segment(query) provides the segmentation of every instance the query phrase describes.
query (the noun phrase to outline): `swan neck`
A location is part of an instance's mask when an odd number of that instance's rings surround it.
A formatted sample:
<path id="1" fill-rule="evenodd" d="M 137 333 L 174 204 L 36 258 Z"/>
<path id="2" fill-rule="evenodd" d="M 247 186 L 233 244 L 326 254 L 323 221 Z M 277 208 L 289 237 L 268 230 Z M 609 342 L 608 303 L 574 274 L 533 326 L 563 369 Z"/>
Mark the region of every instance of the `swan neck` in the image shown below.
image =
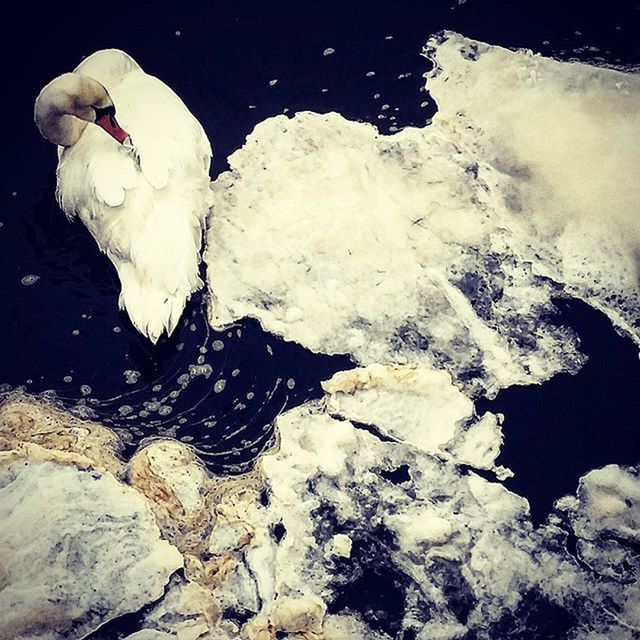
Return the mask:
<path id="1" fill-rule="evenodd" d="M 36 100 L 34 114 L 35 122 L 44 138 L 55 144 L 66 147 L 74 145 L 80 138 L 88 123 L 95 121 L 95 111 L 92 106 L 101 106 L 112 103 L 108 93 L 102 85 L 91 78 L 75 73 L 68 73 L 58 77 L 44 87 Z"/>

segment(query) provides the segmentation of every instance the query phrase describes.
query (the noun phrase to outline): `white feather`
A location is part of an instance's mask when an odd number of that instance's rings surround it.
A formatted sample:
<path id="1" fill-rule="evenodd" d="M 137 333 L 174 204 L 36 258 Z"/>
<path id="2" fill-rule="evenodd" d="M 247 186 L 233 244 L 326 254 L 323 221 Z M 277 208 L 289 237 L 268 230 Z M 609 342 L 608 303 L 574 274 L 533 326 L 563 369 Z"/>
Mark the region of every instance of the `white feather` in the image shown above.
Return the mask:
<path id="1" fill-rule="evenodd" d="M 121 284 L 120 307 L 125 309 L 136 328 L 155 343 L 164 330 L 171 335 L 190 295 L 203 286 L 198 274 L 201 238 L 210 199 L 209 178 L 211 147 L 203 128 L 176 94 L 158 79 L 145 73 L 125 52 L 106 49 L 92 54 L 75 70 L 95 79 L 106 87 L 115 104 L 118 123 L 130 134 L 136 153 L 129 151 L 96 125 L 88 125 L 77 143 L 60 151 L 57 175 L 57 194 L 61 207 L 70 218 L 77 215 L 89 230 L 100 248 L 115 264 Z"/>

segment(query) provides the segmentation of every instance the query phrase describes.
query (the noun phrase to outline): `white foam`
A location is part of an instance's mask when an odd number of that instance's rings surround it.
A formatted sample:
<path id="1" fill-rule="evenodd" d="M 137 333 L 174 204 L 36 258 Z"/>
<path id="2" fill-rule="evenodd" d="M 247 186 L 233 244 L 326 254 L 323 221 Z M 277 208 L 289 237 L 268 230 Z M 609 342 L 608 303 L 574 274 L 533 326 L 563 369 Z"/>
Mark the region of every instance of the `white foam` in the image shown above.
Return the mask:
<path id="1" fill-rule="evenodd" d="M 470 397 L 512 385 L 540 382 L 561 371 L 575 372 L 583 363 L 575 335 L 549 321 L 553 297 L 567 292 L 604 311 L 617 327 L 639 342 L 637 253 L 640 248 L 640 78 L 635 74 L 546 59 L 525 51 L 513 52 L 448 33 L 432 39 L 424 51 L 434 64 L 426 85 L 439 110 L 430 125 L 384 136 L 369 124 L 348 121 L 338 114 L 297 113 L 294 117 L 277 116 L 260 123 L 229 161 L 231 169 L 215 180 L 213 214 L 206 242 L 211 324 L 219 329 L 246 315 L 257 318 L 267 330 L 323 353 L 349 353 L 361 368 L 338 374 L 324 385 L 327 397 L 278 417 L 280 450 L 261 461 L 271 500 L 247 516 L 256 526 L 255 545 L 245 553 L 267 621 L 281 598 L 303 599 L 316 614 L 318 598 L 327 601 L 378 565 L 391 575 L 405 602 L 386 611 L 339 611 L 324 618 L 326 637 L 373 638 L 400 637 L 388 617 L 420 638 L 507 637 L 521 629 L 543 634 L 535 625 L 561 612 L 570 638 L 630 640 L 638 635 L 638 564 L 633 552 L 639 533 L 637 470 L 611 466 L 585 475 L 575 498 L 564 498 L 545 526 L 532 526 L 527 501 L 465 467 L 489 470 L 504 478 L 509 472 L 494 466 L 502 441 L 499 415 L 476 416 Z M 270 533 L 277 523 L 285 532 L 278 542 Z"/>
<path id="2" fill-rule="evenodd" d="M 541 381 L 562 370 L 575 371 L 581 362 L 572 333 L 547 322 L 551 297 L 565 290 L 606 311 L 614 323 L 635 336 L 638 317 L 636 258 L 640 243 L 639 118 L 640 79 L 632 74 L 546 59 L 527 52 L 514 52 L 451 35 L 431 41 L 427 51 L 436 65 L 426 84 L 439 109 L 432 124 L 422 129 L 407 128 L 392 136 L 382 136 L 369 124 L 350 122 L 337 114 L 297 113 L 293 118 L 277 116 L 258 124 L 243 147 L 229 158 L 231 170 L 216 179 L 207 253 L 211 323 L 220 328 L 243 316 L 255 316 L 269 330 L 317 351 L 350 353 L 360 363 L 428 363 L 447 368 L 461 385 L 491 394 L 503 386 Z"/>
<path id="3" fill-rule="evenodd" d="M 565 625 L 562 638 L 633 640 L 638 627 L 638 566 L 629 543 L 638 538 L 640 487 L 636 470 L 611 466 L 584 476 L 577 498 L 562 499 L 560 515 L 554 515 L 550 523 L 537 529 L 530 522 L 527 501 L 501 486 L 405 443 L 384 441 L 344 420 L 329 417 L 327 403 L 315 402 L 280 415 L 277 421 L 281 449 L 263 457 L 262 468 L 269 495 L 269 503 L 250 506 L 244 516 L 256 530 L 252 546 L 244 550 L 243 561 L 253 579 L 262 606 L 250 605 L 257 614 L 250 625 L 258 630 L 276 622 L 275 610 L 292 602 L 316 624 L 323 602 L 333 613 L 325 616 L 322 626 L 327 638 L 337 624 L 336 639 L 399 638 L 399 629 L 413 630 L 418 638 L 459 638 L 471 636 L 484 640 L 510 637 L 518 629 L 536 636 L 547 628 L 558 638 L 556 624 Z M 365 590 L 369 597 L 357 596 L 346 609 L 335 608 L 342 590 Z M 566 530 L 578 539 L 578 562 L 568 553 Z M 393 479 L 388 473 L 404 465 L 409 471 L 406 477 Z M 619 535 L 618 549 L 611 549 L 611 533 Z M 222 587 L 226 594 L 240 587 L 236 582 Z M 620 506 L 627 500 L 634 504 L 631 514 Z M 271 534 L 275 525 L 282 529 L 277 541 Z"/>

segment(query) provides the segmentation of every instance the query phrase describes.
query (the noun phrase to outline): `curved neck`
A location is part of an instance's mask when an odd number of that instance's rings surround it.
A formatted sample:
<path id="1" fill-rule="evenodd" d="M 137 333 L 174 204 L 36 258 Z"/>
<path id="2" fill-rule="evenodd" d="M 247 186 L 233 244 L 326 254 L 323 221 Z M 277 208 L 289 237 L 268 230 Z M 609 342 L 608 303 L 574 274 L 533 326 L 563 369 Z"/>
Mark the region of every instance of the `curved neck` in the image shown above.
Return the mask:
<path id="1" fill-rule="evenodd" d="M 42 134 L 46 139 L 55 144 L 66 147 L 74 145 L 80 138 L 88 123 L 71 114 L 59 113 L 50 113 L 47 117 L 42 126 L 38 125 Z"/>
<path id="2" fill-rule="evenodd" d="M 58 77 L 44 87 L 36 100 L 34 113 L 35 121 L 42 135 L 51 142 L 66 147 L 71 146 L 78 141 L 89 122 L 93 122 L 95 118 L 95 112 L 92 107 L 112 103 L 107 91 L 101 84 L 89 77 L 74 73 L 68 73 Z"/>

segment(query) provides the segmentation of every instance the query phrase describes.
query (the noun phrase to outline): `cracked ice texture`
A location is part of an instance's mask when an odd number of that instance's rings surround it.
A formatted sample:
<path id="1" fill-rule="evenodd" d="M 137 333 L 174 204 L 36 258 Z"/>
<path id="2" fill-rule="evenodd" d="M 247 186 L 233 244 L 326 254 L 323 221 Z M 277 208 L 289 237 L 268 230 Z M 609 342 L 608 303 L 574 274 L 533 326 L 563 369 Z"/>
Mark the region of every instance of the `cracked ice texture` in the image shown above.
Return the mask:
<path id="1" fill-rule="evenodd" d="M 524 637 L 625 640 L 636 638 L 640 567 L 632 552 L 638 533 L 639 482 L 637 471 L 612 465 L 589 473 L 582 479 L 577 498 L 566 497 L 548 523 L 537 528 L 532 525 L 526 500 L 450 460 L 441 460 L 406 443 L 383 440 L 343 419 L 330 417 L 326 402 L 317 401 L 284 413 L 277 421 L 281 447 L 260 460 L 270 500 L 247 506 L 244 516 L 256 528 L 252 543 L 243 549 L 243 564 L 254 578 L 262 608 L 243 630 L 246 638 L 272 638 L 277 630 L 297 631 L 293 622 L 281 622 L 279 612 L 291 606 L 300 613 L 293 620 L 306 619 L 304 638 L 320 637 L 329 640 L 390 639 L 408 633 L 420 640 L 474 638 L 490 640 Z M 625 555 L 612 555 L 610 534 L 614 532 Z M 569 553 L 568 532 L 579 542 L 576 557 Z M 409 471 L 402 477 L 392 473 L 403 466 Z M 610 568 L 617 562 L 621 573 L 614 574 Z M 590 544 L 588 557 L 580 548 Z M 627 499 L 632 509 L 621 507 Z"/>
<path id="2" fill-rule="evenodd" d="M 4 638 L 52 639 L 84 636 L 109 620 L 136 610 L 160 597 L 171 574 L 182 566 L 182 557 L 176 548 L 162 540 L 148 503 L 137 491 L 120 483 L 113 475 L 45 461 L 15 460 L 0 467 L 0 565 L 2 580 L 0 595 L 0 634 Z"/>
<path id="3" fill-rule="evenodd" d="M 435 64 L 426 85 L 440 108 L 432 124 L 384 137 L 371 125 L 349 121 L 337 114 L 298 113 L 292 118 L 277 116 L 260 123 L 229 161 L 231 168 L 214 182 L 214 204 L 207 244 L 211 323 L 218 328 L 246 315 L 258 318 L 266 329 L 317 351 L 350 353 L 358 363 L 430 364 L 447 369 L 469 392 L 493 394 L 504 386 L 542 381 L 560 371 L 576 371 L 583 362 L 571 331 L 549 321 L 553 296 L 568 292 L 605 311 L 616 325 L 636 338 L 638 286 L 635 254 L 640 242 L 638 169 L 640 126 L 640 79 L 634 74 L 545 59 L 527 52 L 513 52 L 448 34 L 430 41 L 426 51 Z"/>

